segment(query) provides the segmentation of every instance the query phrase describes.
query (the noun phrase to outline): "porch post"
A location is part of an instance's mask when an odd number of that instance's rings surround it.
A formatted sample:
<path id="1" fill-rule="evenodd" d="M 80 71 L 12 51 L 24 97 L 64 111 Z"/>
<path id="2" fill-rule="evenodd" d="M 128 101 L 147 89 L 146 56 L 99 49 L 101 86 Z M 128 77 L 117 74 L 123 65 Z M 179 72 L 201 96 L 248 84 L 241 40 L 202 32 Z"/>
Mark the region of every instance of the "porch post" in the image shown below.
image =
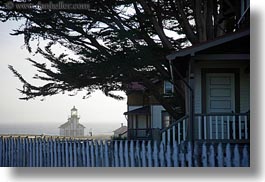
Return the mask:
<path id="1" fill-rule="evenodd" d="M 189 91 L 189 116 L 188 131 L 188 140 L 190 141 L 194 141 L 194 124 L 195 120 L 194 111 L 194 60 L 192 54 L 189 61 L 189 67 L 188 80 L 190 88 Z"/>

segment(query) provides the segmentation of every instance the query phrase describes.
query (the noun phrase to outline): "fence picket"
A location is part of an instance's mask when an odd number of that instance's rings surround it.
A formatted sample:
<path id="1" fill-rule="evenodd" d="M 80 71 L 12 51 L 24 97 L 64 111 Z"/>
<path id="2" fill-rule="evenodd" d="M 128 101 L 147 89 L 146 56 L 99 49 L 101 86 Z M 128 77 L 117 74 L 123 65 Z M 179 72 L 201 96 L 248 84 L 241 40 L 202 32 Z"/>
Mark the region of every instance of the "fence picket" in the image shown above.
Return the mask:
<path id="1" fill-rule="evenodd" d="M 141 150 L 142 148 L 141 159 L 142 163 L 142 167 L 146 167 L 146 150 L 145 141 L 142 141 L 142 146 Z"/>
<path id="2" fill-rule="evenodd" d="M 243 156 L 241 164 L 242 167 L 248 167 L 249 165 L 249 156 L 248 149 L 247 145 L 244 145 L 243 150 Z"/>
<path id="3" fill-rule="evenodd" d="M 104 146 L 104 156 L 105 158 L 104 167 L 109 167 L 109 153 L 107 152 L 109 152 L 108 148 L 108 144 L 107 141 L 105 141 Z"/>
<path id="4" fill-rule="evenodd" d="M 53 149 L 54 163 L 54 167 L 57 167 L 57 143 L 55 138 L 52 142 L 53 144 Z"/>
<path id="5" fill-rule="evenodd" d="M 118 152 L 118 143 L 116 140 L 114 143 L 114 154 L 115 162 L 114 166 L 117 167 L 119 167 L 119 163 Z"/>
<path id="6" fill-rule="evenodd" d="M 73 141 L 71 138 L 69 141 L 69 161 L 70 165 L 69 163 L 70 167 L 73 167 L 73 145 L 72 147 L 73 143 Z"/>
<path id="7" fill-rule="evenodd" d="M 34 149 L 35 153 L 35 160 L 36 164 L 35 162 L 35 167 L 39 167 L 39 145 L 38 140 L 35 136 L 34 140 L 35 146 L 35 151 Z"/>
<path id="8" fill-rule="evenodd" d="M 66 138 L 65 145 L 65 160 L 66 158 L 65 166 L 68 167 L 69 167 L 69 148 L 68 150 L 69 145 L 68 141 Z"/>
<path id="9" fill-rule="evenodd" d="M 39 154 L 40 158 L 39 159 L 39 167 L 45 166 L 43 164 L 43 143 L 40 138 L 39 140 L 38 138 L 39 148 Z"/>
<path id="10" fill-rule="evenodd" d="M 135 162 L 135 167 L 140 167 L 141 165 L 140 153 L 139 140 L 137 140 L 136 143 L 136 148 L 135 146 L 136 149 L 135 154 L 135 158 L 136 164 Z"/>
<path id="11" fill-rule="evenodd" d="M 10 152 L 9 150 L 10 154 L 10 166 L 13 167 L 14 167 L 14 162 L 13 164 L 14 160 L 14 141 L 12 136 L 11 135 L 10 142 Z"/>
<path id="12" fill-rule="evenodd" d="M 29 148 L 29 140 L 27 137 L 25 141 L 26 142 L 25 145 L 25 166 L 27 167 L 31 166 L 29 164 L 30 160 L 30 156 L 29 153 L 30 155 Z"/>
<path id="13" fill-rule="evenodd" d="M 129 167 L 130 166 L 129 161 L 129 157 L 128 146 L 128 142 L 126 139 L 125 144 L 125 149 L 124 153 L 125 159 L 125 167 Z"/>
<path id="14" fill-rule="evenodd" d="M 159 159 L 160 163 L 160 167 L 165 167 L 165 161 L 164 158 L 165 160 L 164 153 L 165 155 L 164 148 L 164 144 L 162 143 L 160 144 Z"/>
<path id="15" fill-rule="evenodd" d="M 132 139 L 130 142 L 130 155 L 131 167 L 135 167 L 135 163 L 134 152 L 134 142 Z"/>
<path id="16" fill-rule="evenodd" d="M 100 140 L 100 162 L 101 160 L 100 166 L 105 167 L 104 153 L 104 145 L 102 140 Z"/>
<path id="17" fill-rule="evenodd" d="M 90 149 L 91 159 L 91 167 L 95 167 L 95 163 L 94 152 L 94 141 L 91 141 Z"/>
<path id="18" fill-rule="evenodd" d="M 85 143 L 86 143 L 86 167 L 90 167 L 91 165 L 90 160 L 91 162 L 90 158 L 91 160 L 90 155 L 90 143 L 87 139 Z"/>
<path id="19" fill-rule="evenodd" d="M 124 167 L 124 160 L 123 147 L 123 141 L 120 141 L 119 144 L 119 153 L 120 165 L 117 167 Z"/>
<path id="20" fill-rule="evenodd" d="M 223 167 L 224 163 L 223 158 L 224 154 L 223 156 L 223 148 L 221 143 L 219 143 L 218 146 L 217 151 L 217 155 L 218 167 Z"/>
<path id="21" fill-rule="evenodd" d="M 98 141 L 96 140 L 94 141 L 95 149 L 95 167 L 99 167 L 99 159 L 98 146 Z"/>
<path id="22" fill-rule="evenodd" d="M 73 140 L 73 144 L 72 142 L 73 148 L 73 167 L 77 167 L 77 145 L 76 147 L 77 143 L 76 140 Z"/>
<path id="23" fill-rule="evenodd" d="M 233 158 L 233 167 L 239 167 L 240 165 L 240 159 L 238 145 L 236 144 L 234 148 L 234 152 L 232 153 L 234 153 Z"/>
<path id="24" fill-rule="evenodd" d="M 215 151 L 213 145 L 210 145 L 209 150 L 209 167 L 215 167 Z"/>
<path id="25" fill-rule="evenodd" d="M 193 157 L 194 163 L 194 167 L 199 167 L 198 156 L 199 155 L 198 152 L 199 152 L 198 149 L 198 143 L 196 142 L 194 142 L 194 148 Z"/>
<path id="26" fill-rule="evenodd" d="M 231 150 L 229 142 L 226 146 L 226 156 L 225 161 L 226 167 L 231 167 Z"/>
<path id="27" fill-rule="evenodd" d="M 173 163 L 174 167 L 179 167 L 179 153 L 177 141 L 174 141 L 173 144 L 173 155 L 172 153 Z"/>
<path id="28" fill-rule="evenodd" d="M 203 167 L 207 167 L 208 165 L 208 161 L 207 148 L 205 143 L 203 143 L 202 148 L 202 165 Z"/>
<path id="29" fill-rule="evenodd" d="M 183 141 L 180 145 L 180 152 L 179 156 L 181 164 L 181 167 L 186 167 L 185 160 L 185 153 L 184 149 L 185 151 L 184 143 Z"/>
<path id="30" fill-rule="evenodd" d="M 154 162 L 154 167 L 158 167 L 159 166 L 158 157 L 158 145 L 156 141 L 154 141 L 153 148 L 154 148 L 153 151 L 153 157 L 152 155 Z M 150 166 L 152 166 L 151 164 Z"/>
<path id="31" fill-rule="evenodd" d="M 152 160 L 152 154 L 151 150 L 152 152 L 151 145 L 151 141 L 148 141 L 147 148 L 147 155 L 148 163 L 148 167 L 152 167 L 152 163 L 153 165 Z M 154 143 L 156 143 L 155 141 Z"/>
<path id="32" fill-rule="evenodd" d="M 186 158 L 188 163 L 188 167 L 192 167 L 192 155 L 193 157 L 192 151 L 192 147 L 191 142 L 188 142 L 187 153 Z"/>
<path id="33" fill-rule="evenodd" d="M 3 143 L 3 166 L 6 167 L 8 166 L 7 162 L 8 156 L 7 157 L 8 153 L 7 144 L 7 140 L 8 139 L 4 138 Z"/>
<path id="34" fill-rule="evenodd" d="M 167 167 L 171 167 L 172 166 L 171 159 L 171 147 L 169 143 L 167 144 L 166 157 L 166 165 Z"/>

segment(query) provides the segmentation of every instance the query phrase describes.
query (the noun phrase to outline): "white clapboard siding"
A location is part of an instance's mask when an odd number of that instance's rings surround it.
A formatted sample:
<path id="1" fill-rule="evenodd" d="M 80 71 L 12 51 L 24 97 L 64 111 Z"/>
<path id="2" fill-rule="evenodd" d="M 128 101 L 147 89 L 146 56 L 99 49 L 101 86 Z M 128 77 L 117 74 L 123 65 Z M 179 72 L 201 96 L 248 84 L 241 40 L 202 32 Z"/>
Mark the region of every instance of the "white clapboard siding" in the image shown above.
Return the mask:
<path id="1" fill-rule="evenodd" d="M 71 139 L 53 138 L 36 138 L 4 137 L 0 137 L 0 166 L 3 167 L 84 167 L 180 167 L 194 167 L 247 167 L 250 165 L 249 158 L 249 145 L 227 144 L 203 144 L 184 142 L 180 144 L 175 140 L 170 144 L 165 145 L 163 142 L 149 141 L 117 141 L 119 140 L 113 141 L 98 141 Z"/>

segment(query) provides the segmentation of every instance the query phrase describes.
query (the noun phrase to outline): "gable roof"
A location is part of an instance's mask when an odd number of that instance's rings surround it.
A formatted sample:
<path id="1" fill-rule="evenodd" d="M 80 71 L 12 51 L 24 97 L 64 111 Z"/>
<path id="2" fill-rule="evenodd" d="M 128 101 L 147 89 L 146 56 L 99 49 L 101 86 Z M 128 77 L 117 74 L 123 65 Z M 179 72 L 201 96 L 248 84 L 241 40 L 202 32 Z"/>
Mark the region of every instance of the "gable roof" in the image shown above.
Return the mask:
<path id="1" fill-rule="evenodd" d="M 121 127 L 113 131 L 115 134 L 123 134 L 127 132 L 127 126 L 121 126 Z"/>
<path id="2" fill-rule="evenodd" d="M 227 34 L 223 36 L 221 36 L 213 40 L 197 44 L 184 49 L 179 51 L 173 52 L 173 53 L 166 56 L 167 59 L 169 60 L 173 60 L 177 58 L 178 57 L 182 57 L 190 55 L 194 55 L 197 52 L 205 50 L 209 48 L 223 44 L 227 42 L 242 38 L 243 37 L 248 36 L 250 33 L 250 29 L 245 29 L 247 30 L 244 30 Z"/>
<path id="3" fill-rule="evenodd" d="M 63 124 L 59 126 L 59 128 L 63 128 L 70 124 L 68 120 L 67 122 L 66 122 Z"/>

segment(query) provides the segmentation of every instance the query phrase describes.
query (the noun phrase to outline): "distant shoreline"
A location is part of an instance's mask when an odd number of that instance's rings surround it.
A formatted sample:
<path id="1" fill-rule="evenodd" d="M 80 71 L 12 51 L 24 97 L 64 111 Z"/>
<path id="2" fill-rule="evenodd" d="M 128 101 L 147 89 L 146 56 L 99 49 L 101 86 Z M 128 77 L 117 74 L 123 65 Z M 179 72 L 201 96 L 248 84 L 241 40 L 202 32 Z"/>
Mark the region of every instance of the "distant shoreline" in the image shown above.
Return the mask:
<path id="1" fill-rule="evenodd" d="M 45 138 L 66 139 L 64 138 L 69 139 L 78 139 L 83 140 L 81 139 L 90 140 L 106 140 L 111 139 L 111 136 L 113 135 L 102 135 L 86 136 L 80 136 L 76 137 L 72 136 L 67 136 L 51 135 L 41 135 L 25 134 L 0 134 L 0 137 L 8 138 L 10 137 L 19 138 L 17 137 L 26 138 Z"/>

